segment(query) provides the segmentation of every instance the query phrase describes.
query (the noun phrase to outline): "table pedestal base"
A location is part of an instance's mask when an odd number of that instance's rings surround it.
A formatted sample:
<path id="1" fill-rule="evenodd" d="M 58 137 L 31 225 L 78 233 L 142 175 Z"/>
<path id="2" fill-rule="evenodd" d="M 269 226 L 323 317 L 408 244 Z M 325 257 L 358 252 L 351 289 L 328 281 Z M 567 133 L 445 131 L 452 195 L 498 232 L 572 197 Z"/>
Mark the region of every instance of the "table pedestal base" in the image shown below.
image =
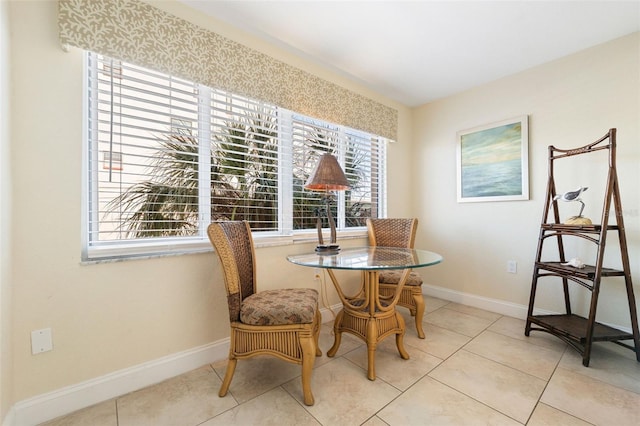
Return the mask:
<path id="1" fill-rule="evenodd" d="M 443 258 L 438 254 L 409 248 L 369 246 L 361 248 L 346 249 L 337 254 L 325 255 L 318 253 L 289 256 L 288 261 L 308 267 L 322 268 L 328 273 L 343 307 L 336 317 L 334 326 L 335 342 L 326 355 L 334 357 L 340 346 L 342 333 L 347 332 L 353 334 L 366 342 L 368 363 L 367 376 L 370 380 L 375 380 L 375 348 L 382 340 L 391 335 L 395 335 L 398 352 L 403 359 L 409 359 L 409 355 L 404 347 L 405 322 L 403 318 L 396 310 L 397 305 L 402 303 L 403 289 L 411 273 L 412 268 L 423 267 L 439 263 Z M 345 293 L 333 270 L 344 270 L 361 271 L 360 285 L 353 293 L 349 284 L 349 294 Z M 392 289 L 379 284 L 379 273 L 383 270 L 393 270 L 402 271 L 398 283 Z M 421 338 L 421 315 L 416 312 L 417 326 L 418 332 Z M 422 293 L 412 295 L 421 302 Z"/>
<path id="2" fill-rule="evenodd" d="M 371 380 L 375 380 L 376 376 L 375 371 L 375 352 L 377 344 L 390 335 L 396 334 L 396 345 L 400 356 L 404 359 L 409 359 L 409 354 L 405 349 L 403 343 L 403 339 L 405 332 L 405 326 L 404 319 L 397 311 L 393 310 L 386 312 L 377 312 L 372 315 L 369 312 L 355 311 L 345 308 L 337 314 L 334 324 L 335 339 L 333 345 L 327 353 L 327 356 L 332 357 L 336 354 L 341 342 L 341 336 L 342 332 L 347 332 L 359 337 L 366 342 L 368 355 L 368 366 L 367 377 Z"/>

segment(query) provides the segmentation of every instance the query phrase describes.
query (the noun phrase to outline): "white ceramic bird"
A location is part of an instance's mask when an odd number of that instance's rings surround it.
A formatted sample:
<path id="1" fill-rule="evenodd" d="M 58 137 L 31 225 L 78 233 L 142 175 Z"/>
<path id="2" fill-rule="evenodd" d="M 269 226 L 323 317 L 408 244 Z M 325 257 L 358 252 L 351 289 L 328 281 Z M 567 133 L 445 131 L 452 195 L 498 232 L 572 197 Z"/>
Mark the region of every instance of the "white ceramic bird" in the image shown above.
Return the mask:
<path id="1" fill-rule="evenodd" d="M 560 200 L 568 202 L 572 201 L 576 201 L 581 202 L 582 206 L 579 213 L 577 217 L 581 217 L 585 206 L 584 202 L 580 198 L 581 193 L 582 193 L 588 189 L 588 187 L 581 187 L 574 191 L 570 191 L 554 196 L 553 200 Z"/>

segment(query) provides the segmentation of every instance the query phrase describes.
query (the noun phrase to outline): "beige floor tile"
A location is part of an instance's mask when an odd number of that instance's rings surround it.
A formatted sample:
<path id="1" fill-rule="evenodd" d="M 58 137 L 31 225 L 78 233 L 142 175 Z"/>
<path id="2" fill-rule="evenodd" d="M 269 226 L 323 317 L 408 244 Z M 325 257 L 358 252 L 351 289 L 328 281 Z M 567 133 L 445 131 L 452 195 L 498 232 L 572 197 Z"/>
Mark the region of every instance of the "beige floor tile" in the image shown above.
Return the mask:
<path id="1" fill-rule="evenodd" d="M 368 420 L 361 425 L 362 426 L 389 426 L 388 423 L 384 422 L 383 420 L 376 416 L 374 416 Z"/>
<path id="2" fill-rule="evenodd" d="M 428 375 L 512 418 L 523 423 L 528 419 L 545 387 L 546 381 L 466 351 L 464 349 L 459 351 L 433 370 Z"/>
<path id="3" fill-rule="evenodd" d="M 44 423 L 40 426 L 83 426 L 87 425 L 98 426 L 117 426 L 118 422 L 116 408 L 116 400 L 110 400 L 75 412 L 65 416 Z"/>
<path id="4" fill-rule="evenodd" d="M 311 386 L 317 403 L 309 408 L 302 403 L 300 366 L 267 356 L 239 361 L 229 394 L 223 398 L 216 396 L 228 361 L 222 360 L 167 381 L 48 422 L 45 426 L 160 426 L 165 425 L 196 426 L 268 424 L 280 425 L 301 424 L 386 426 L 423 425 L 524 424 L 528 426 L 601 424 L 615 426 L 640 424 L 640 364 L 636 361 L 634 352 L 610 343 L 595 343 L 589 368 L 582 367 L 580 355 L 559 339 L 546 333 L 532 332 L 530 337 L 524 336 L 525 321 L 495 314 L 425 296 L 427 314 L 423 323 L 426 339 L 418 339 L 413 319 L 407 309 L 398 309 L 408 326 L 403 342 L 411 359 L 403 361 L 397 351 L 394 337 L 390 336 L 378 345 L 376 353 L 376 381 L 366 379 L 366 347 L 364 341 L 344 332 L 341 345 L 335 357 L 329 358 L 325 355 L 334 342 L 332 322 L 323 323 L 319 343 L 324 356 L 316 358 Z"/>
<path id="5" fill-rule="evenodd" d="M 556 337 L 545 332 L 540 332 L 532 331 L 528 337 L 524 335 L 526 322 L 523 320 L 506 316 L 503 316 L 491 325 L 488 330 L 541 346 L 551 348 L 564 348 L 567 346 L 563 341 Z"/>
<path id="6" fill-rule="evenodd" d="M 410 310 L 406 308 L 402 307 L 398 307 L 398 311 L 404 319 L 406 327 L 406 336 L 412 335 L 417 336 L 415 317 L 411 315 Z M 423 321 L 423 330 L 425 325 Z"/>
<path id="7" fill-rule="evenodd" d="M 540 402 L 536 407 L 530 419 L 527 423 L 527 426 L 588 426 L 591 424 Z"/>
<path id="8" fill-rule="evenodd" d="M 494 321 L 452 310 L 445 307 L 425 315 L 424 320 L 425 322 L 439 326 L 473 338 L 491 325 Z"/>
<path id="9" fill-rule="evenodd" d="M 376 377 L 403 391 L 413 384 L 442 362 L 442 360 L 416 348 L 405 346 L 405 348 L 411 357 L 407 360 L 402 359 L 397 349 L 395 336 L 390 336 L 377 345 L 375 357 L 375 365 Z M 345 357 L 360 366 L 363 370 L 363 374 L 366 374 L 368 364 L 367 357 L 367 347 L 364 345 L 346 354 Z"/>
<path id="10" fill-rule="evenodd" d="M 287 362 L 278 358 L 270 356 L 260 356 L 253 358 L 238 360 L 235 372 L 229 388 L 229 394 L 239 403 L 243 403 L 301 375 L 301 366 L 293 363 Z M 221 379 L 223 378 L 226 370 L 226 365 L 214 369 Z"/>
<path id="11" fill-rule="evenodd" d="M 612 425 L 621 426 L 625 425 L 634 426 L 640 424 L 640 395 L 608 384 L 603 382 L 563 368 L 558 368 L 551 379 L 540 400 L 544 403 L 595 425 Z"/>
<path id="12" fill-rule="evenodd" d="M 225 412 L 202 424 L 201 426 L 234 426 L 259 425 L 264 426 L 301 425 L 319 425 L 319 423 L 289 394 L 281 387 L 278 387 L 245 403 Z"/>
<path id="13" fill-rule="evenodd" d="M 457 391 L 429 377 L 425 377 L 379 412 L 377 416 L 390 425 L 437 425 L 441 426 L 452 425 L 519 425 L 516 421 Z"/>
<path id="14" fill-rule="evenodd" d="M 418 338 L 417 335 L 407 332 L 404 339 L 408 352 L 409 346 L 414 347 L 442 359 L 446 359 L 470 341 L 471 337 L 463 335 L 447 329 L 428 323 L 424 323 L 423 326 L 425 333 L 425 339 Z"/>
<path id="15" fill-rule="evenodd" d="M 425 313 L 427 313 L 432 312 L 445 306 L 451 302 L 441 299 L 430 296 L 424 295 L 425 307 Z"/>
<path id="16" fill-rule="evenodd" d="M 490 331 L 485 331 L 467 344 L 464 349 L 468 351 L 540 378 L 546 380 L 550 378 L 559 362 L 564 352 L 564 348 L 558 349 L 551 349 L 531 344 L 523 340 L 516 339 L 497 333 Z"/>
<path id="17" fill-rule="evenodd" d="M 382 380 L 369 381 L 362 369 L 344 358 L 340 357 L 331 362 L 325 364 L 316 369 L 312 386 L 315 402 L 313 406 L 305 407 L 322 425 L 359 425 L 375 415 L 377 411 L 399 395 L 399 391 Z M 299 401 L 301 401 L 301 385 L 299 380 L 293 380 L 282 386 Z"/>
<path id="18" fill-rule="evenodd" d="M 609 342 L 598 342 L 593 345 L 590 360 L 589 367 L 584 367 L 582 363 L 582 356 L 576 351 L 572 349 L 567 350 L 559 365 L 564 368 L 593 378 L 624 389 L 640 394 L 640 363 L 636 360 L 634 351 Z"/>
<path id="19" fill-rule="evenodd" d="M 210 367 L 204 367 L 158 384 L 124 396 L 117 399 L 118 421 L 118 426 L 150 426 L 197 425 L 236 405 L 236 401 L 230 397 L 221 398 L 217 396 L 220 380 Z"/>
<path id="20" fill-rule="evenodd" d="M 503 316 L 502 315 L 474 307 L 464 305 L 457 303 L 452 302 L 446 305 L 446 309 L 450 309 L 459 312 L 481 318 L 494 322 Z"/>
<path id="21" fill-rule="evenodd" d="M 335 337 L 333 330 L 333 323 L 331 323 L 322 325 L 319 339 L 319 343 L 322 353 L 322 357 L 317 357 L 314 366 L 316 368 L 321 365 L 347 353 L 360 346 L 365 344 L 364 341 L 348 333 L 342 333 L 342 336 L 340 346 L 334 358 L 327 357 L 327 351 L 333 346 Z"/>
<path id="22" fill-rule="evenodd" d="M 226 359 L 219 360 L 209 365 L 215 370 L 218 371 L 222 371 L 223 375 L 226 368 L 228 360 L 225 358 Z"/>

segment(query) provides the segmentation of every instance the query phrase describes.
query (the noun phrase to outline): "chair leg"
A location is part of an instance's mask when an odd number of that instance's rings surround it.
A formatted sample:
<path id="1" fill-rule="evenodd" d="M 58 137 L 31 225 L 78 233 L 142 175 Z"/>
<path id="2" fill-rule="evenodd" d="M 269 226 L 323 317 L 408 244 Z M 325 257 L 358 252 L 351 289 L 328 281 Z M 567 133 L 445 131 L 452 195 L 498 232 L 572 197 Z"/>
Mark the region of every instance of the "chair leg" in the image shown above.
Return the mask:
<path id="1" fill-rule="evenodd" d="M 301 377 L 302 383 L 302 388 L 304 404 L 310 406 L 314 404 L 314 399 L 311 388 L 311 378 L 313 371 L 313 367 L 315 362 L 316 352 L 315 336 L 300 336 L 300 343 L 302 351 L 302 373 Z"/>
<path id="2" fill-rule="evenodd" d="M 316 325 L 314 329 L 314 338 L 316 349 L 316 355 L 317 357 L 322 356 L 322 352 L 319 346 L 319 340 L 320 330 L 322 323 L 322 318 L 319 308 L 316 312 L 315 319 Z"/>
<path id="3" fill-rule="evenodd" d="M 406 328 L 403 317 L 400 313 L 396 311 L 395 316 L 396 314 L 396 319 L 398 323 L 398 327 L 403 331 L 396 334 L 396 345 L 399 353 L 402 359 L 409 359 L 410 355 L 409 354 L 404 347 L 403 340 Z"/>
<path id="4" fill-rule="evenodd" d="M 419 338 L 424 340 L 425 335 L 422 324 L 425 308 L 424 299 L 421 293 L 419 294 L 414 294 L 413 299 L 416 307 L 415 312 L 416 310 L 415 316 L 416 330 Z"/>
<path id="5" fill-rule="evenodd" d="M 334 323 L 334 343 L 332 347 L 328 350 L 327 355 L 329 357 L 333 357 L 337 352 L 339 348 L 341 341 L 342 330 L 341 329 L 341 324 L 344 313 L 341 309 L 336 316 Z"/>
<path id="6" fill-rule="evenodd" d="M 219 391 L 219 396 L 224 397 L 227 393 L 234 374 L 237 363 L 237 358 L 230 356 L 228 361 L 224 379 Z"/>

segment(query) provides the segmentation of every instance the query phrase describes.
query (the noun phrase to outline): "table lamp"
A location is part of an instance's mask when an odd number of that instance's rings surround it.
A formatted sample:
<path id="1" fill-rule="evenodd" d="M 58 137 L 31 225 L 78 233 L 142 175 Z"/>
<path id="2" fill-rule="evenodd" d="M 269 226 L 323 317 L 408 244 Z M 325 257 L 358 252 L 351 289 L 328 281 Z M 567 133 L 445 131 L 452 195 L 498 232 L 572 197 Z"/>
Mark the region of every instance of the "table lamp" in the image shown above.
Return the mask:
<path id="1" fill-rule="evenodd" d="M 347 190 L 350 186 L 346 177 L 336 158 L 328 153 L 324 153 L 320 159 L 305 185 L 305 189 L 325 192 L 323 199 L 326 206 L 326 211 L 330 229 L 330 244 L 326 245 L 324 243 L 322 233 L 322 222 L 320 210 L 317 213 L 317 228 L 319 244 L 316 248 L 316 252 L 320 254 L 329 254 L 336 253 L 340 250 L 339 246 L 336 242 L 336 226 L 331 211 L 331 191 Z"/>

